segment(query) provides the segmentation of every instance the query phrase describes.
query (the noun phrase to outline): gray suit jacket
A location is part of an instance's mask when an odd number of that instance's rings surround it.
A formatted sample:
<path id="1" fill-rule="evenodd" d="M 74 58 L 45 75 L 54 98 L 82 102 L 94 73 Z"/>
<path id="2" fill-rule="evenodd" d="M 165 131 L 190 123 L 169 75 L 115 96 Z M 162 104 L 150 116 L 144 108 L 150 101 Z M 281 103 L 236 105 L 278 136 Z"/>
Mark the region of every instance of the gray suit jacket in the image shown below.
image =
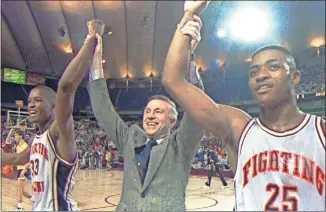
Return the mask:
<path id="1" fill-rule="evenodd" d="M 116 210 L 121 211 L 186 211 L 185 203 L 186 189 L 191 169 L 191 164 L 203 134 L 203 130 L 196 126 L 192 120 L 185 114 L 179 128 L 173 133 L 166 138 L 158 145 L 154 147 L 152 151 L 147 174 L 143 185 L 142 185 L 135 158 L 135 148 L 145 145 L 147 137 L 144 131 L 137 125 L 128 127 L 115 111 L 109 96 L 106 81 L 103 79 L 88 82 L 88 87 L 93 111 L 100 125 L 105 131 L 109 139 L 115 142 L 119 152 L 123 153 L 124 159 L 124 173 L 122 191 L 120 202 Z"/>

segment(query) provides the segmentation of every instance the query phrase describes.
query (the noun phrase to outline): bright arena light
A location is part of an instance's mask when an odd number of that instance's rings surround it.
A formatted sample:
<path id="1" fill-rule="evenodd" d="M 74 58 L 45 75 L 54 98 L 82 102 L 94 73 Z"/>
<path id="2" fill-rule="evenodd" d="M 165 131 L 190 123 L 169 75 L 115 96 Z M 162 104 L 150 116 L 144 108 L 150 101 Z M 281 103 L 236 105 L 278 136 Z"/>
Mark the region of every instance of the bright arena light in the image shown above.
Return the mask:
<path id="1" fill-rule="evenodd" d="M 268 31 L 269 26 L 270 24 L 268 16 L 265 12 L 259 9 L 255 8 L 245 8 L 238 11 L 237 11 L 230 21 L 229 25 L 232 36 L 240 40 L 247 42 L 257 41 L 261 39 L 265 36 Z"/>
<path id="2" fill-rule="evenodd" d="M 226 31 L 222 28 L 221 28 L 217 30 L 217 36 L 220 38 L 222 38 L 226 36 Z"/>

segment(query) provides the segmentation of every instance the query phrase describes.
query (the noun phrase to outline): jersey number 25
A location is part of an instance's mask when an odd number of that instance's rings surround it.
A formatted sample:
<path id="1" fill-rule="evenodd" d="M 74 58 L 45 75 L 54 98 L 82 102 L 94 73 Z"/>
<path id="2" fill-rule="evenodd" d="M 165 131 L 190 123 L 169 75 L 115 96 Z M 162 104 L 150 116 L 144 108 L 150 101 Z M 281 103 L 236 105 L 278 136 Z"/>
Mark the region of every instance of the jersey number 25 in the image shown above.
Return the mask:
<path id="1" fill-rule="evenodd" d="M 282 206 L 281 211 L 298 211 L 298 201 L 296 197 L 291 195 L 290 191 L 291 192 L 298 192 L 298 190 L 297 186 L 289 185 L 283 185 L 281 189 L 277 184 L 272 183 L 268 183 L 270 184 L 267 184 L 266 189 L 267 192 L 271 192 L 271 196 L 265 205 L 264 211 L 280 211 L 279 207 L 274 205 L 274 203 L 277 199 L 279 196 L 281 191 L 282 201 Z"/>

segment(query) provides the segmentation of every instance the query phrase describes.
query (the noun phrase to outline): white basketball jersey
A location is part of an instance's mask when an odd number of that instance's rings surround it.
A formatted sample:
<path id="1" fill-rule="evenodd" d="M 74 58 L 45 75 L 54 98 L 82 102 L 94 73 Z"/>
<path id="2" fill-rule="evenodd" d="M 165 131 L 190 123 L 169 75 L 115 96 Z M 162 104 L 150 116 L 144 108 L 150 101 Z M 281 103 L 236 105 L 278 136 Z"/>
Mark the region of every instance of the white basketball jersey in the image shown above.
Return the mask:
<path id="1" fill-rule="evenodd" d="M 40 135 L 36 135 L 32 143 L 30 154 L 30 161 L 32 168 L 32 182 L 34 199 L 35 199 L 33 210 L 38 211 L 72 211 L 79 210 L 76 203 L 71 198 L 71 192 L 75 183 L 75 176 L 77 171 L 77 167 L 76 163 L 70 163 L 65 161 L 57 154 L 49 133 L 47 131 Z"/>
<path id="2" fill-rule="evenodd" d="M 290 130 L 283 132 L 276 132 L 264 126 L 258 118 L 252 119 L 245 128 L 240 138 L 237 169 L 234 180 L 235 188 L 236 210 L 241 211 L 266 211 L 270 210 L 279 211 L 325 211 L 325 133 L 322 127 L 322 118 L 312 115 L 306 114 L 304 120 L 296 127 Z"/>

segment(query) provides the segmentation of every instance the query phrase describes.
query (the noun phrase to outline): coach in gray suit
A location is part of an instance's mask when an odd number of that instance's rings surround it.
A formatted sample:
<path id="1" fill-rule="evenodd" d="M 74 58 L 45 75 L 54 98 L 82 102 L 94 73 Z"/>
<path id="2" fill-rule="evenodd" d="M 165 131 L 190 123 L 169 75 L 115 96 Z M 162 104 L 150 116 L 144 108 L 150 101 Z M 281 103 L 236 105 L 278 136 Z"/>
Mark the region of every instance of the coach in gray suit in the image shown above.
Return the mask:
<path id="1" fill-rule="evenodd" d="M 160 95 L 150 98 L 144 111 L 143 124 L 143 130 L 137 124 L 129 127 L 126 124 L 119 116 L 115 110 L 109 96 L 106 82 L 103 76 L 102 59 L 102 49 L 96 49 L 94 55 L 90 75 L 91 80 L 88 85 L 89 92 L 93 111 L 100 125 L 105 131 L 109 140 L 114 141 L 119 152 L 123 153 L 124 159 L 124 172 L 122 192 L 120 202 L 116 210 L 121 211 L 179 211 L 186 210 L 185 203 L 186 189 L 191 169 L 191 164 L 195 154 L 198 145 L 203 135 L 203 131 L 195 125 L 185 113 L 179 127 L 175 132 L 170 132 L 176 123 L 178 114 L 174 103 L 166 97 Z M 192 72 L 196 72 L 196 68 L 193 61 L 190 68 Z M 200 38 L 196 37 L 197 42 L 193 42 L 192 49 L 196 47 Z M 200 29 L 188 28 L 188 30 L 195 30 L 199 31 Z M 195 74 L 191 77 L 199 76 Z"/>

